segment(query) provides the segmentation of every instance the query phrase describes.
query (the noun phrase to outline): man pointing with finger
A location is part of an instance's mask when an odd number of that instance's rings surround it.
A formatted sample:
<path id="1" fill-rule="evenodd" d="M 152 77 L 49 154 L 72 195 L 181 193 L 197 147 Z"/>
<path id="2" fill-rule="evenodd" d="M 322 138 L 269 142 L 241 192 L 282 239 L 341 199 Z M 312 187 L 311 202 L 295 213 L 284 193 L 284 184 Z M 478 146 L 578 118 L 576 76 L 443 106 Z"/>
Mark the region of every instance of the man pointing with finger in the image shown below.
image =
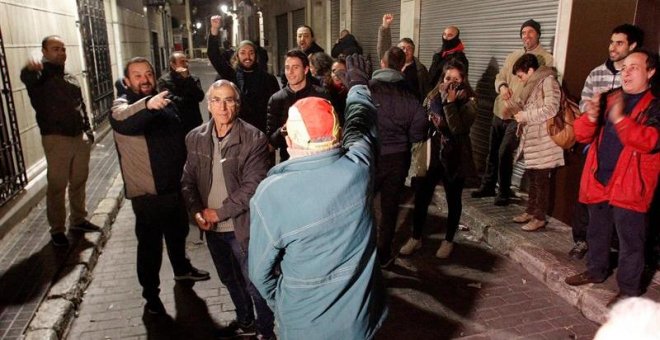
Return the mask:
<path id="1" fill-rule="evenodd" d="M 185 240 L 188 233 L 187 214 L 181 194 L 180 181 L 186 156 L 183 131 L 176 107 L 167 97 L 168 91 L 156 93 L 153 67 L 146 58 L 136 57 L 127 62 L 124 73 L 127 92 L 113 103 L 110 119 L 125 186 L 125 196 L 131 200 L 136 220 L 136 235 L 138 240 L 137 263 L 138 278 L 143 290 L 142 296 L 147 300 L 145 308 L 150 314 L 166 314 L 165 309 L 159 297 L 159 273 L 162 260 L 162 240 L 164 236 L 175 280 L 201 281 L 209 279 L 209 273 L 195 268 L 191 264 L 185 253 Z"/>

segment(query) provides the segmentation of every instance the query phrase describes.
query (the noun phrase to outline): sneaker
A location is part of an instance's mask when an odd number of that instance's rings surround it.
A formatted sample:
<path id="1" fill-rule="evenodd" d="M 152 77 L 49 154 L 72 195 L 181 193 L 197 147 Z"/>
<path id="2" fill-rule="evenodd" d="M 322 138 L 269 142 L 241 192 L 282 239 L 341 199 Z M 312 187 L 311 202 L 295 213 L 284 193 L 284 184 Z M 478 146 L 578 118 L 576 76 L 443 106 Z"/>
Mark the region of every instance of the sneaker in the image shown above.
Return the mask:
<path id="1" fill-rule="evenodd" d="M 177 281 L 187 280 L 194 281 L 202 281 L 209 280 L 210 278 L 209 272 L 192 267 L 190 272 L 187 273 L 182 275 L 175 275 L 174 279 Z"/>
<path id="2" fill-rule="evenodd" d="M 471 197 L 474 198 L 491 197 L 496 195 L 495 189 L 482 186 L 478 189 L 474 191 L 471 193 Z"/>
<path id="3" fill-rule="evenodd" d="M 444 240 L 446 241 L 442 241 L 441 245 L 437 251 L 435 255 L 438 258 L 444 259 L 448 258 L 451 254 L 454 246 L 453 242 L 448 241 Z"/>
<path id="4" fill-rule="evenodd" d="M 149 314 L 156 315 L 163 315 L 167 313 L 165 308 L 160 298 L 156 297 L 156 298 L 149 299 L 145 305 L 145 308 Z"/>
<path id="5" fill-rule="evenodd" d="M 530 221 L 521 227 L 522 230 L 531 232 L 534 231 L 538 230 L 545 227 L 547 221 L 543 220 L 539 220 L 533 217 Z"/>
<path id="6" fill-rule="evenodd" d="M 422 246 L 422 241 L 411 237 L 408 240 L 401 248 L 399 252 L 402 255 L 410 255 L 421 248 Z"/>
<path id="7" fill-rule="evenodd" d="M 74 225 L 71 226 L 70 229 L 76 230 L 84 232 L 91 232 L 100 231 L 101 229 L 100 227 L 86 220 L 82 221 L 84 222 Z"/>
<path id="8" fill-rule="evenodd" d="M 523 213 L 523 214 L 513 217 L 513 222 L 520 223 L 526 223 L 533 219 L 533 216 L 529 214 L 526 212 Z"/>
<path id="9" fill-rule="evenodd" d="M 51 241 L 55 247 L 68 247 L 69 245 L 69 241 L 65 234 L 61 232 L 51 234 Z"/>
<path id="10" fill-rule="evenodd" d="M 588 249 L 587 243 L 584 241 L 577 241 L 569 252 L 568 255 L 572 258 L 578 260 L 582 259 L 585 255 Z"/>
<path id="11" fill-rule="evenodd" d="M 243 336 L 252 336 L 256 335 L 256 325 L 254 321 L 252 321 L 248 324 L 243 324 L 239 322 L 235 320 L 231 322 L 227 326 L 217 330 L 216 329 L 215 336 L 218 339 L 232 339 Z"/>

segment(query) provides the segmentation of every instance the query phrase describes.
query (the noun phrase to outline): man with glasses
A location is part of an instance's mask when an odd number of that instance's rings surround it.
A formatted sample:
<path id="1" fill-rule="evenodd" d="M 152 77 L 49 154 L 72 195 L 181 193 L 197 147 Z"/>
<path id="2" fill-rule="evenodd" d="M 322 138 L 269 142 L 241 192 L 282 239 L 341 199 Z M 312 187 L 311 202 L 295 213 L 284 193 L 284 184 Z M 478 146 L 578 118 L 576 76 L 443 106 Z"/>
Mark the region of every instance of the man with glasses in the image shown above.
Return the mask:
<path id="1" fill-rule="evenodd" d="M 229 338 L 259 334 L 264 339 L 274 338 L 273 327 L 273 313 L 248 278 L 248 244 L 250 228 L 249 213 L 249 202 L 259 184 L 266 176 L 269 166 L 268 140 L 260 130 L 237 117 L 241 104 L 241 95 L 237 85 L 227 80 L 219 80 L 212 84 L 207 93 L 208 109 L 212 116 L 211 120 L 190 132 L 186 138 L 188 154 L 182 177 L 182 192 L 189 211 L 197 224 L 206 234 L 207 244 L 220 279 L 226 287 L 236 308 L 237 319 L 219 331 L 218 338 Z M 254 318 L 253 306 L 256 307 L 257 319 Z"/>

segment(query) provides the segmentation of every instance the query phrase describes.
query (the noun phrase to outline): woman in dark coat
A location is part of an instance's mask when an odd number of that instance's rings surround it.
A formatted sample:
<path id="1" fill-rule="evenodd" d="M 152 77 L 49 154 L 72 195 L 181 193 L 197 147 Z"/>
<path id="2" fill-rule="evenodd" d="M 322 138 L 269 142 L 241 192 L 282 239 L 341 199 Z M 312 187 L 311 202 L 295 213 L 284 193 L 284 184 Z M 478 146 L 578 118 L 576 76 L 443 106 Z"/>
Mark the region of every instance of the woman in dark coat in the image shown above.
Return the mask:
<path id="1" fill-rule="evenodd" d="M 437 183 L 442 180 L 444 187 L 448 207 L 447 228 L 445 239 L 436 253 L 436 258 L 448 258 L 453 249 L 453 240 L 459 224 L 462 208 L 462 193 L 466 178 L 475 174 L 475 168 L 472 157 L 472 148 L 469 134 L 472 125 L 477 115 L 477 107 L 474 92 L 468 83 L 465 65 L 458 61 L 450 61 L 444 67 L 440 80 L 424 101 L 432 125 L 430 165 L 427 174 L 416 183 L 420 187 L 416 188 L 415 203 L 413 218 L 413 235 L 400 250 L 401 255 L 409 255 L 422 247 L 421 237 L 429 206 Z"/>

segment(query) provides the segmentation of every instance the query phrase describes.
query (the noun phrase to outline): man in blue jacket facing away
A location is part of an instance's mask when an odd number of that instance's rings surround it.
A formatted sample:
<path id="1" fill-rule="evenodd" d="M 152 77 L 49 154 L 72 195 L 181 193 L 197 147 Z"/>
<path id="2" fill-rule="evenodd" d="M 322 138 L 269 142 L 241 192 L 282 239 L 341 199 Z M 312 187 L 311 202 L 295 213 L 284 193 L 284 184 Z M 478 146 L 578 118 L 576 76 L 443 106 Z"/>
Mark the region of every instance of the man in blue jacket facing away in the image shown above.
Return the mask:
<path id="1" fill-rule="evenodd" d="M 351 88 L 347 99 L 345 131 L 342 138 L 338 118 L 329 101 L 316 97 L 302 98 L 290 108 L 284 131 L 291 159 L 270 169 L 268 176 L 259 186 L 250 203 L 251 235 L 249 247 L 249 276 L 255 286 L 275 312 L 282 339 L 371 339 L 386 317 L 385 292 L 377 260 L 374 223 L 371 211 L 372 201 L 372 180 L 376 150 L 376 110 L 367 87 L 359 85 Z M 347 85 L 366 84 L 368 77 L 363 70 L 364 60 L 356 55 L 348 58 Z"/>

